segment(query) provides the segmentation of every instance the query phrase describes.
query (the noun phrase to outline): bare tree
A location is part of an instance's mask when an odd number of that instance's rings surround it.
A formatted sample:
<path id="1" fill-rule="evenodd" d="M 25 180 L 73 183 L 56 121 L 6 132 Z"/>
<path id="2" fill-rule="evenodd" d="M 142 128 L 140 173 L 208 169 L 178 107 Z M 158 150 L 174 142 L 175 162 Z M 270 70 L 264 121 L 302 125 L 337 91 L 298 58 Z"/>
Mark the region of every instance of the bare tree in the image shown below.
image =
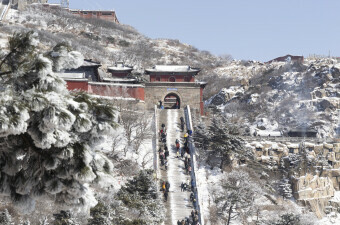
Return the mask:
<path id="1" fill-rule="evenodd" d="M 261 194 L 261 190 L 259 186 L 250 180 L 249 174 L 243 171 L 237 171 L 235 170 L 225 176 L 221 181 L 220 186 L 223 188 L 215 193 L 215 200 L 218 210 L 218 214 L 226 223 L 228 225 L 230 224 L 230 221 L 238 217 L 245 216 L 249 216 L 253 209 L 253 205 L 255 197 Z"/>
<path id="2" fill-rule="evenodd" d="M 142 114 L 137 116 L 137 118 L 135 130 L 135 134 L 133 138 L 133 144 L 136 154 L 138 154 L 141 147 L 141 146 L 145 140 L 149 139 L 152 135 L 150 123 L 151 118 L 146 115 L 146 113 L 144 113 Z"/>

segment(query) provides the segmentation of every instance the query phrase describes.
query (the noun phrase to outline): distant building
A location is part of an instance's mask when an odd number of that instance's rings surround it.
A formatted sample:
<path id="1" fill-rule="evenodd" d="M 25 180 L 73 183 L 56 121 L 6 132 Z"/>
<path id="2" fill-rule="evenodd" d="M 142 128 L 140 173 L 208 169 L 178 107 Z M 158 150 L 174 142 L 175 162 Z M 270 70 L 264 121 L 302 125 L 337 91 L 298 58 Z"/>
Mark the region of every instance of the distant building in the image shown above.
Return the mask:
<path id="1" fill-rule="evenodd" d="M 289 137 L 317 137 L 317 131 L 312 129 L 308 129 L 298 128 L 297 129 L 293 129 L 291 130 L 287 133 Z"/>
<path id="2" fill-rule="evenodd" d="M 86 10 L 70 9 L 68 8 L 68 4 L 60 5 L 62 4 L 52 4 L 48 3 L 48 0 L 1 0 L 4 1 L 10 1 L 11 3 L 12 8 L 14 8 L 20 10 L 24 10 L 27 5 L 34 4 L 43 4 L 41 5 L 47 8 L 62 8 L 69 11 L 70 12 L 75 15 L 77 15 L 83 18 L 93 18 L 100 19 L 112 22 L 119 24 L 119 21 L 114 10 Z"/>
<path id="3" fill-rule="evenodd" d="M 265 63 L 280 62 L 298 62 L 302 63 L 304 61 L 304 57 L 302 56 L 295 56 L 291 55 L 287 55 L 285 56 L 279 57 L 271 60 Z"/>
<path id="4" fill-rule="evenodd" d="M 89 19 L 92 18 L 100 19 L 112 22 L 119 24 L 119 21 L 116 15 L 116 12 L 112 10 L 108 11 L 98 10 L 78 10 L 70 9 L 70 11 L 72 14 L 79 15 L 80 17 Z"/>

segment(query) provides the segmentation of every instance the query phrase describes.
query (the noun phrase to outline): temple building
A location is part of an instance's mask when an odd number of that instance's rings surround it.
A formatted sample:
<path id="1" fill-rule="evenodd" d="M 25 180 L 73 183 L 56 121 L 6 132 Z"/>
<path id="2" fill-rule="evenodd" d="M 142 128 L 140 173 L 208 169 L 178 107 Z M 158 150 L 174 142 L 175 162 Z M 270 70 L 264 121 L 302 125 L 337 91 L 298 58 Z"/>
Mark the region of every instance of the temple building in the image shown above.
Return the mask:
<path id="1" fill-rule="evenodd" d="M 190 66 L 166 65 L 157 65 L 152 68 L 145 70 L 145 73 L 151 77 L 148 83 L 145 83 L 145 100 L 146 108 L 150 109 L 151 108 L 160 101 L 162 101 L 165 108 L 181 108 L 181 106 L 190 105 L 194 109 L 198 110 L 202 115 L 204 106 L 203 103 L 203 90 L 207 84 L 204 82 L 200 82 L 196 81 L 195 77 L 201 70 L 197 68 L 191 68 Z"/>
<path id="2" fill-rule="evenodd" d="M 145 70 L 145 75 L 149 75 L 149 82 L 142 82 L 132 75 L 133 68 L 121 62 L 117 62 L 114 66 L 109 66 L 104 77 L 99 71 L 101 64 L 90 60 L 85 60 L 82 66 L 76 69 L 67 70 L 62 73 L 56 73 L 67 82 L 67 86 L 69 90 L 78 91 L 85 91 L 94 95 L 107 96 L 121 98 L 134 99 L 138 100 L 145 109 L 151 110 L 161 101 L 165 109 L 170 109 L 181 108 L 188 105 L 194 110 L 203 115 L 203 90 L 206 86 L 206 82 L 200 82 L 196 80 L 196 76 L 200 71 L 200 69 L 188 66 L 162 65 L 157 65 L 152 68 Z"/>
<path id="3" fill-rule="evenodd" d="M 132 76 L 131 71 L 132 73 L 133 68 L 124 64 L 123 62 L 118 62 L 113 66 L 111 66 L 107 68 L 108 73 L 109 73 L 113 76 L 108 78 L 103 78 L 104 83 L 105 82 L 122 83 L 138 83 L 138 80 Z"/>
<path id="4" fill-rule="evenodd" d="M 105 10 L 107 11 L 99 10 L 84 10 L 70 9 L 70 12 L 83 18 L 89 19 L 93 18 L 100 19 L 116 23 L 117 24 L 119 24 L 119 20 L 118 19 L 115 11 L 113 10 Z"/>

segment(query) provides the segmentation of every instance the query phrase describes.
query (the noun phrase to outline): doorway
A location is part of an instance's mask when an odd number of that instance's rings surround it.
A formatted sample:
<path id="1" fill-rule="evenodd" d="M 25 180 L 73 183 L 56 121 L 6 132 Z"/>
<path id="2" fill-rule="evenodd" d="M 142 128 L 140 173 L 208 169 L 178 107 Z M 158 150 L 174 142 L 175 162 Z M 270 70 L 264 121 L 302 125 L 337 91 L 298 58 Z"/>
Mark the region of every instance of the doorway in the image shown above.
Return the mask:
<path id="1" fill-rule="evenodd" d="M 180 109 L 181 102 L 179 97 L 178 95 L 173 93 L 170 93 L 166 95 L 164 99 L 164 108 L 167 109 Z"/>

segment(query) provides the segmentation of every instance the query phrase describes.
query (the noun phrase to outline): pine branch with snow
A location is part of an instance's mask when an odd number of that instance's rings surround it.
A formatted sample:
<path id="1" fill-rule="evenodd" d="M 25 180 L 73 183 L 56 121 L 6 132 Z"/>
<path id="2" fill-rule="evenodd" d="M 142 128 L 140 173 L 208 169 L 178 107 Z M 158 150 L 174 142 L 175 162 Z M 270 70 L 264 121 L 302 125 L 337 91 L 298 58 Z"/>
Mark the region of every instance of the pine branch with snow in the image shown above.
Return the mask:
<path id="1" fill-rule="evenodd" d="M 39 53 L 36 49 L 37 36 L 30 32 L 22 34 L 16 34 L 10 38 L 8 52 L 1 60 L 0 73 L 6 73 L 0 82 L 5 90 L 0 95 L 0 160 L 1 174 L 0 191 L 3 195 L 10 196 L 15 204 L 19 207 L 21 211 L 28 212 L 34 210 L 36 198 L 53 197 L 59 202 L 71 205 L 87 205 L 92 206 L 97 204 L 87 183 L 95 181 L 102 173 L 108 174 L 112 172 L 113 166 L 103 153 L 94 150 L 97 143 L 104 141 L 115 129 L 114 117 L 115 113 L 113 106 L 102 100 L 93 98 L 84 93 L 68 93 L 64 81 L 54 75 L 52 69 L 57 64 L 57 68 L 75 66 L 79 66 L 79 61 L 83 58 L 77 53 L 73 53 L 65 47 L 54 48 L 53 52 L 61 50 L 57 60 L 53 61 L 51 52 L 44 55 Z"/>

